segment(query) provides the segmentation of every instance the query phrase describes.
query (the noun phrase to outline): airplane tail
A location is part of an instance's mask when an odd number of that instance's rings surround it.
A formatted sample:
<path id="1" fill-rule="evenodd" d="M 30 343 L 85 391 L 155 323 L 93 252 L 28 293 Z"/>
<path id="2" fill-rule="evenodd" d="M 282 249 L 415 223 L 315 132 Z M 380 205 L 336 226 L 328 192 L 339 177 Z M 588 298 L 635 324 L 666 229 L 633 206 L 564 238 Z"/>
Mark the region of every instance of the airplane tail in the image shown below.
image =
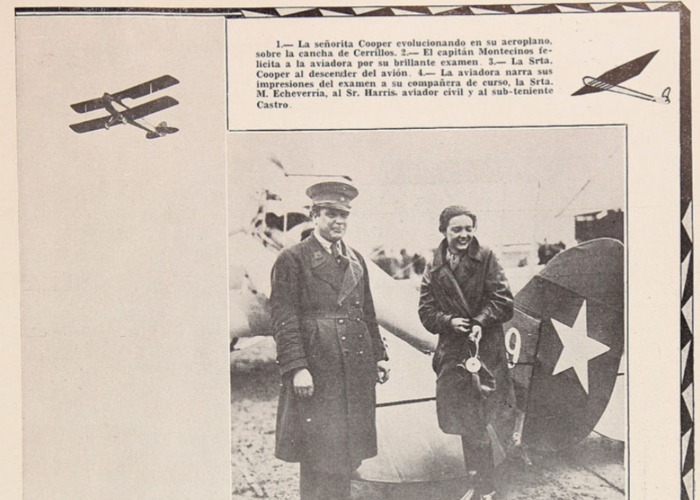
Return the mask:
<path id="1" fill-rule="evenodd" d="M 624 247 L 621 242 L 607 237 L 588 241 L 559 253 L 515 296 L 515 310 L 513 318 L 504 325 L 506 348 L 509 358 L 518 409 L 525 413 L 522 435 L 522 443 L 543 450 L 561 450 L 580 442 L 594 429 L 607 407 L 616 384 L 625 342 L 624 313 Z M 591 350 L 584 356 L 585 348 Z"/>
<path id="2" fill-rule="evenodd" d="M 156 131 L 162 134 L 162 135 L 176 133 L 179 129 L 177 128 L 168 126 L 166 122 L 164 121 L 163 121 L 156 126 Z"/>
<path id="3" fill-rule="evenodd" d="M 153 139 L 165 136 L 166 135 L 175 133 L 180 130 L 177 128 L 168 126 L 166 122 L 162 121 L 155 127 L 155 131 L 150 131 L 145 135 L 149 139 Z"/>

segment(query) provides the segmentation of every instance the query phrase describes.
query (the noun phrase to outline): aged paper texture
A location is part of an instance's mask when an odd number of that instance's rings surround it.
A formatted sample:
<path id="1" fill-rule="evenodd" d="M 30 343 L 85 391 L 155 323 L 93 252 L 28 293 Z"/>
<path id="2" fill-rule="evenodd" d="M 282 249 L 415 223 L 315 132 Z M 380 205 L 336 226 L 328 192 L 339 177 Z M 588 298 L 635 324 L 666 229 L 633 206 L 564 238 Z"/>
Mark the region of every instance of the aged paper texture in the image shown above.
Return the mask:
<path id="1" fill-rule="evenodd" d="M 310 225 L 305 188 L 329 176 L 354 183 L 360 193 L 353 207 L 346 240 L 368 260 L 380 327 L 388 345 L 392 378 L 377 389 L 379 456 L 363 463 L 353 483 L 353 498 L 458 498 L 463 492 L 461 450 L 436 427 L 430 354 L 437 340 L 422 328 L 416 311 L 421 269 L 442 237 L 437 228 L 438 213 L 449 204 L 467 205 L 479 215 L 478 239 L 495 250 L 515 293 L 545 270 L 541 253 L 566 248 L 562 260 L 600 235 L 616 240 L 620 264 L 609 268 L 598 252 L 576 264 L 592 282 L 561 284 L 558 294 L 535 292 L 539 313 L 516 299 L 516 318 L 505 326 L 511 373 L 526 397 L 524 437 L 536 464 L 528 469 L 507 461 L 499 480 L 504 498 L 606 498 L 694 498 L 692 141 L 690 4 L 674 2 L 564 4 L 511 2 L 306 6 L 269 2 L 159 5 L 140 1 L 129 8 L 25 2 L 6 7 L 2 15 L 6 125 L 3 135 L 1 300 L 3 429 L 2 498 L 297 498 L 298 467 L 273 458 L 278 378 L 268 310 L 270 268 L 280 250 L 297 242 Z M 595 295 L 596 279 L 619 283 L 615 297 Z M 426 449 L 437 454 L 426 466 Z"/>

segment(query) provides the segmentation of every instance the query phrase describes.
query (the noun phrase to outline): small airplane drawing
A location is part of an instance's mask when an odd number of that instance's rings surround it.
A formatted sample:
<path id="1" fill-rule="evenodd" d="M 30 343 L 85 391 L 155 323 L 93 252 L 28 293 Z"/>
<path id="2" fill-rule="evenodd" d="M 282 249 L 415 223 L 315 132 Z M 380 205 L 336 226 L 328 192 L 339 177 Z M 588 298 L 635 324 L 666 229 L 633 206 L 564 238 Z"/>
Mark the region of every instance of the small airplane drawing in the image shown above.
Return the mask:
<path id="1" fill-rule="evenodd" d="M 71 104 L 71 108 L 78 113 L 85 113 L 104 108 L 110 115 L 70 125 L 71 129 L 78 133 L 83 133 L 101 129 L 109 130 L 112 125 L 127 124 L 145 130 L 147 139 L 153 139 L 177 132 L 178 128 L 168 126 L 164 121 L 154 126 L 147 122 L 144 117 L 176 105 L 179 101 L 169 96 L 163 96 L 131 108 L 122 102 L 126 99 L 136 99 L 180 83 L 177 79 L 169 75 L 163 76 L 115 93 L 105 93 L 100 97 L 82 102 Z M 116 105 L 121 106 L 121 110 L 117 109 Z"/>
<path id="2" fill-rule="evenodd" d="M 613 92 L 653 102 L 665 104 L 670 103 L 670 87 L 665 88 L 660 96 L 655 96 L 624 87 L 619 84 L 639 75 L 659 51 L 657 50 L 637 58 L 602 74 L 596 78 L 588 76 L 583 78 L 584 86 L 571 95 L 576 96 L 605 91 Z"/>

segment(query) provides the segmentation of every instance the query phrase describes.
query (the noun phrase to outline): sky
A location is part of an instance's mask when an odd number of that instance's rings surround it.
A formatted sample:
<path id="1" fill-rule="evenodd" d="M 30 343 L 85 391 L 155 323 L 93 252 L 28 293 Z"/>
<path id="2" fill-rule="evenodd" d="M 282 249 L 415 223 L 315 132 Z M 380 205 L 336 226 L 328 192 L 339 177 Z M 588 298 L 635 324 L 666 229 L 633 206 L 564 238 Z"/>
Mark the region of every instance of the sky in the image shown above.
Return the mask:
<path id="1" fill-rule="evenodd" d="M 303 194 L 308 185 L 323 179 L 286 177 L 270 159 L 281 161 L 288 173 L 349 175 L 361 193 L 354 203 L 347 237 L 349 241 L 361 242 L 365 248 L 382 245 L 388 248 L 421 251 L 436 246 L 441 237 L 437 229 L 439 212 L 447 205 L 458 204 L 467 206 L 478 215 L 477 237 L 488 246 L 562 240 L 573 244 L 575 214 L 621 208 L 625 206 L 625 131 L 623 127 L 567 127 L 563 128 L 515 128 L 347 131 L 229 134 L 227 155 L 229 168 L 229 226 L 245 225 L 256 209 L 255 193 L 265 186 L 297 207 L 309 202 Z"/>

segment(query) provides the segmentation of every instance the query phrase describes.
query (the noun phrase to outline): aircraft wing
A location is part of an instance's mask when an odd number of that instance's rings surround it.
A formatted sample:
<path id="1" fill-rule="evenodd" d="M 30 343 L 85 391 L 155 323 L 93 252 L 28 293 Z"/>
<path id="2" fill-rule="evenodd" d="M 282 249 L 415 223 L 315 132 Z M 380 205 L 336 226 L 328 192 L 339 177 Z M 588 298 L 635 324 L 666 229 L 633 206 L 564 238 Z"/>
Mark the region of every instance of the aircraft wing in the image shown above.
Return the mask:
<path id="1" fill-rule="evenodd" d="M 177 100 L 169 96 L 165 96 L 148 102 L 136 107 L 125 110 L 121 115 L 130 120 L 135 120 L 178 104 Z M 105 127 L 112 117 L 108 115 L 103 117 L 75 124 L 70 125 L 71 129 L 78 133 L 83 133 L 100 129 Z M 123 122 L 115 120 L 109 126 L 120 125 Z"/>
<path id="2" fill-rule="evenodd" d="M 105 100 L 101 97 L 73 104 L 70 105 L 73 110 L 79 113 L 84 113 L 93 111 L 99 109 L 105 108 Z"/>
<path id="3" fill-rule="evenodd" d="M 125 98 L 135 99 L 177 84 L 180 81 L 169 75 L 163 75 L 163 76 L 118 92 L 110 94 L 115 100 L 120 101 Z M 77 103 L 71 105 L 71 108 L 78 113 L 85 113 L 106 107 L 103 97 L 97 98 Z"/>
<path id="4" fill-rule="evenodd" d="M 381 332 L 387 346 L 391 371 L 390 379 L 384 385 L 377 385 L 377 402 L 376 419 L 378 443 L 378 456 L 363 461 L 354 478 L 369 481 L 395 483 L 447 480 L 465 476 L 465 471 L 460 437 L 443 433 L 438 426 L 435 404 L 435 375 L 431 367 L 432 356 L 421 352 L 381 327 Z"/>
<path id="5" fill-rule="evenodd" d="M 612 85 L 617 85 L 640 74 L 646 67 L 656 54 L 658 50 L 649 53 L 626 63 L 600 75 L 596 80 Z M 606 90 L 603 88 L 595 87 L 586 85 L 571 95 L 573 96 L 599 92 Z"/>
<path id="6" fill-rule="evenodd" d="M 247 233 L 236 233 L 229 238 L 229 291 L 230 313 L 230 341 L 240 338 L 263 335 L 271 335 L 271 320 L 268 299 L 270 295 L 270 276 L 277 252 L 270 248 L 263 247 L 260 241 Z"/>
<path id="7" fill-rule="evenodd" d="M 367 481 L 390 483 L 409 483 L 451 480 L 466 477 L 460 436 L 443 433 L 439 427 L 436 410 L 436 376 L 432 369 L 432 355 L 421 352 L 405 340 L 398 338 L 382 327 L 381 332 L 387 346 L 391 375 L 385 384 L 377 385 L 377 400 L 376 419 L 378 446 L 378 454 L 374 457 L 363 461 L 353 477 Z M 508 440 L 511 436 L 515 417 L 512 412 L 505 411 L 489 425 L 488 431 L 494 448 L 494 461 L 500 463 L 505 459 Z"/>
<path id="8" fill-rule="evenodd" d="M 108 115 L 103 117 L 79 123 L 68 125 L 72 130 L 78 133 L 83 133 L 105 128 L 105 126 L 110 120 L 112 116 Z M 118 125 L 122 123 L 116 120 L 114 123 L 110 124 L 110 126 Z"/>
<path id="9" fill-rule="evenodd" d="M 378 267 L 373 261 L 367 260 L 367 266 L 378 323 L 384 328 L 416 349 L 421 352 L 434 352 L 437 345 L 437 336 L 430 333 L 423 327 L 418 315 L 418 303 L 419 295 L 418 291 L 411 288 L 407 283 L 395 280 Z"/>
<path id="10" fill-rule="evenodd" d="M 177 100 L 169 96 L 164 96 L 148 102 L 122 112 L 121 114 L 128 119 L 133 120 L 141 118 L 148 115 L 179 104 Z"/>
<path id="11" fill-rule="evenodd" d="M 169 75 L 163 75 L 163 76 L 121 91 L 111 94 L 116 99 L 121 100 L 125 98 L 135 99 L 158 91 L 169 87 L 179 83 L 179 80 Z"/>

